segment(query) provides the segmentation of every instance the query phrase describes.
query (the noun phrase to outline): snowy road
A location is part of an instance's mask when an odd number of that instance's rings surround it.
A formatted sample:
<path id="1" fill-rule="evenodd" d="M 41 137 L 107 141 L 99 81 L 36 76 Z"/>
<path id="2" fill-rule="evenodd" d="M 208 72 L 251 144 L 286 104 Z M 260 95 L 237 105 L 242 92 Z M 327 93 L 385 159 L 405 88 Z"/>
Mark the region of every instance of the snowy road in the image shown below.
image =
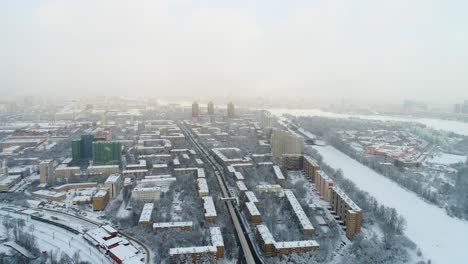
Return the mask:
<path id="1" fill-rule="evenodd" d="M 32 220 L 28 216 L 4 211 L 0 210 L 0 215 L 9 215 L 16 218 L 23 218 L 26 222 L 25 230 L 29 230 L 29 225 L 34 225 L 33 235 L 38 239 L 37 244 L 41 251 L 48 251 L 46 252 L 54 251 L 58 252 L 58 258 L 62 252 L 72 257 L 75 252 L 79 252 L 80 258 L 83 261 L 87 261 L 91 263 L 98 263 L 111 264 L 111 261 L 94 247 L 86 242 L 83 238 L 81 234 L 74 234 L 58 227 L 38 221 Z"/>
<path id="2" fill-rule="evenodd" d="M 468 263 L 468 222 L 463 220 L 449 217 L 443 209 L 428 203 L 424 201 L 415 194 L 402 188 L 397 184 L 347 156 L 333 147 L 329 146 L 322 147 L 317 146 L 313 147 L 323 156 L 325 162 L 334 168 L 340 168 L 344 171 L 344 176 L 357 184 L 359 188 L 370 193 L 380 203 L 390 207 L 394 207 L 400 214 L 406 218 L 407 224 L 406 234 L 412 240 L 422 249 L 424 255 L 436 264 L 449 263 Z"/>

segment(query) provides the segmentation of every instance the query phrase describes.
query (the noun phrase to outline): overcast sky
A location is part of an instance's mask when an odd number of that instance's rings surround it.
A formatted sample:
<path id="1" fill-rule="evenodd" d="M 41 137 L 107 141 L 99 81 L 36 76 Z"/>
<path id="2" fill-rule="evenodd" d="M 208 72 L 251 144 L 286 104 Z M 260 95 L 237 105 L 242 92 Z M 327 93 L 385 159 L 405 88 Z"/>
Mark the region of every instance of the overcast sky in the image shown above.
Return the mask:
<path id="1" fill-rule="evenodd" d="M 443 1 L 427 0 L 306 0 L 300 1 L 254 0 L 183 0 L 121 1 L 117 0 L 37 1 L 14 1 L 0 0 L 0 92 L 15 95 L 46 93 L 54 94 L 96 94 L 186 96 L 220 97 L 235 96 L 318 96 L 393 100 L 414 99 L 437 102 L 451 102 L 468 98 L 468 1 L 458 0 Z"/>

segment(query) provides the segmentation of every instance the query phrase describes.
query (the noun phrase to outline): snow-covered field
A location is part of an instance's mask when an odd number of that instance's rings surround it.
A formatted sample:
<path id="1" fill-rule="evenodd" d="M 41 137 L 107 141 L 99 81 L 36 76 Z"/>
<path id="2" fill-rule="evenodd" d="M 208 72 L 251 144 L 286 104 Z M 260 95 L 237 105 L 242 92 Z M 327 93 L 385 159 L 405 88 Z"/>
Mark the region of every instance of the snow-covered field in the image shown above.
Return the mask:
<path id="1" fill-rule="evenodd" d="M 439 264 L 444 263 L 468 263 L 468 252 L 467 248 L 468 242 L 468 222 L 463 220 L 449 217 L 444 210 L 428 203 L 419 198 L 417 195 L 404 189 L 395 183 L 365 166 L 347 156 L 333 147 L 329 146 L 322 147 L 316 146 L 315 148 L 323 157 L 325 162 L 335 168 L 340 168 L 344 171 L 344 176 L 357 184 L 359 188 L 370 193 L 373 196 L 382 204 L 396 209 L 407 221 L 406 235 L 420 247 L 424 255 L 435 263 Z"/>
<path id="2" fill-rule="evenodd" d="M 459 163 L 464 163 L 467 159 L 467 157 L 462 155 L 457 155 L 445 153 L 440 153 L 433 157 L 434 158 L 427 159 L 427 162 L 433 163 L 437 164 L 448 165 Z"/>
<path id="3" fill-rule="evenodd" d="M 107 256 L 100 252 L 93 246 L 84 240 L 81 234 L 74 234 L 61 228 L 48 224 L 42 222 L 29 219 L 29 216 L 4 211 L 0 209 L 0 216 L 7 215 L 17 218 L 21 218 L 26 220 L 26 225 L 25 230 L 29 230 L 29 226 L 34 225 L 33 235 L 37 238 L 37 244 L 41 251 L 48 251 L 46 252 L 54 251 L 58 252 L 59 257 L 62 252 L 72 257 L 75 252 L 79 252 L 80 257 L 82 261 L 87 261 L 91 263 L 107 263 L 111 264 L 112 262 Z M 75 225 L 79 225 L 78 221 Z"/>
<path id="4" fill-rule="evenodd" d="M 396 116 L 376 115 L 369 115 L 347 114 L 341 114 L 328 112 L 316 109 L 270 109 L 269 111 L 273 114 L 277 115 L 288 114 L 299 116 L 315 116 L 335 118 L 351 118 L 349 117 L 371 120 L 391 121 L 412 122 L 417 122 L 425 125 L 429 127 L 434 129 L 452 132 L 462 135 L 468 135 L 468 123 L 447 120 L 426 118 L 420 118 L 400 117 Z"/>

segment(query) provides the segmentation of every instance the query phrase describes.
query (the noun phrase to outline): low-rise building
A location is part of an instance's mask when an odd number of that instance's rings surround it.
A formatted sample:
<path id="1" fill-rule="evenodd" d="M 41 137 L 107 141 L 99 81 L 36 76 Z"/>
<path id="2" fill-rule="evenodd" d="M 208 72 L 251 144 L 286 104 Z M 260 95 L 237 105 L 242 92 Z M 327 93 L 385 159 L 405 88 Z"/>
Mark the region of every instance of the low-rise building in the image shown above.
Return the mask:
<path id="1" fill-rule="evenodd" d="M 89 166 L 87 170 L 89 174 L 102 174 L 107 175 L 116 174 L 120 173 L 120 169 L 118 165 L 91 165 L 93 166 Z"/>
<path id="2" fill-rule="evenodd" d="M 100 211 L 104 210 L 107 205 L 109 201 L 109 190 L 106 188 L 102 188 L 94 195 L 92 199 L 93 203 L 93 210 L 96 211 Z"/>
<path id="3" fill-rule="evenodd" d="M 259 184 L 261 185 L 257 185 L 256 188 L 257 192 L 262 193 L 272 193 L 281 194 L 283 191 L 283 189 L 280 185 L 276 184 Z"/>
<path id="4" fill-rule="evenodd" d="M 258 209 L 254 203 L 252 202 L 246 202 L 245 204 L 247 217 L 252 224 L 257 225 L 261 223 L 261 215 Z"/>
<path id="5" fill-rule="evenodd" d="M 144 187 L 138 186 L 133 189 L 132 194 L 132 199 L 139 201 L 150 202 L 156 201 L 160 199 L 161 189 L 160 187 Z"/>
<path id="6" fill-rule="evenodd" d="M 76 166 L 69 167 L 63 164 L 61 164 L 54 169 L 54 177 L 57 181 L 57 179 L 65 180 L 63 179 L 68 179 L 72 176 L 76 174 L 79 174 L 81 170 L 80 167 Z"/>
<path id="7" fill-rule="evenodd" d="M 153 223 L 153 231 L 166 230 L 178 230 L 191 231 L 193 227 L 193 223 L 192 221 L 188 221 L 186 222 L 167 222 L 157 223 Z"/>
<path id="8" fill-rule="evenodd" d="M 267 256 L 280 256 L 293 253 L 300 254 L 312 251 L 318 250 L 320 247 L 318 243 L 314 240 L 290 241 L 286 241 L 280 242 L 275 240 L 272 235 L 268 228 L 264 225 L 257 225 L 257 240 L 260 246 Z"/>
<path id="9" fill-rule="evenodd" d="M 213 199 L 211 196 L 204 196 L 206 197 L 202 197 L 203 201 L 204 209 L 204 215 L 205 221 L 209 223 L 213 223 L 216 221 L 217 215 L 217 214 Z"/>
<path id="10" fill-rule="evenodd" d="M 308 235 L 313 234 L 314 234 L 315 230 L 313 226 L 308 218 L 299 202 L 297 200 L 295 196 L 292 191 L 288 190 L 285 190 L 284 193 L 294 213 L 296 218 L 299 223 L 304 234 Z"/>
<path id="11" fill-rule="evenodd" d="M 9 175 L 11 176 L 1 177 L 0 178 L 0 192 L 8 192 L 10 189 L 12 187 L 21 180 L 21 176 L 19 175 Z"/>
<path id="12" fill-rule="evenodd" d="M 58 192 L 46 190 L 39 190 L 34 192 L 30 195 L 35 198 L 44 199 L 49 201 L 53 201 L 60 202 L 65 200 L 66 198 L 66 193 L 62 192 Z"/>
<path id="13" fill-rule="evenodd" d="M 109 176 L 104 183 L 104 187 L 108 188 L 110 193 L 109 195 L 111 199 L 112 199 L 118 196 L 122 187 L 122 176 L 119 174 L 113 174 Z"/>
<path id="14" fill-rule="evenodd" d="M 151 218 L 154 207 L 154 203 L 145 203 L 142 210 L 138 224 L 141 225 L 146 225 L 151 224 Z"/>
<path id="15" fill-rule="evenodd" d="M 205 178 L 199 178 L 197 179 L 198 189 L 198 193 L 199 197 L 209 196 L 209 190 L 207 182 Z"/>

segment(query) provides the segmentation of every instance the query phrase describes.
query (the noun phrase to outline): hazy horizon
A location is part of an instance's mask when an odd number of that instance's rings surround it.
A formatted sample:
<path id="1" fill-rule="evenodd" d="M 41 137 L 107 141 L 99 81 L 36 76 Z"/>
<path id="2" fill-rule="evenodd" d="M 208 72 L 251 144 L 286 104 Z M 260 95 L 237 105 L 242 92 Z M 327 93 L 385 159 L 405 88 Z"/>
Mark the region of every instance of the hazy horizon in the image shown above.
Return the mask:
<path id="1" fill-rule="evenodd" d="M 3 95 L 34 95 L 43 94 L 76 96 L 101 95 L 147 96 L 209 98 L 249 97 L 282 98 L 319 98 L 399 101 L 406 99 L 444 103 L 451 103 L 468 98 L 468 48 L 468 34 L 464 34 L 468 19 L 464 13 L 468 4 L 460 1 L 378 1 L 362 0 L 350 2 L 342 1 L 209 1 L 109 1 L 4 1 L 0 3 L 0 88 Z"/>

